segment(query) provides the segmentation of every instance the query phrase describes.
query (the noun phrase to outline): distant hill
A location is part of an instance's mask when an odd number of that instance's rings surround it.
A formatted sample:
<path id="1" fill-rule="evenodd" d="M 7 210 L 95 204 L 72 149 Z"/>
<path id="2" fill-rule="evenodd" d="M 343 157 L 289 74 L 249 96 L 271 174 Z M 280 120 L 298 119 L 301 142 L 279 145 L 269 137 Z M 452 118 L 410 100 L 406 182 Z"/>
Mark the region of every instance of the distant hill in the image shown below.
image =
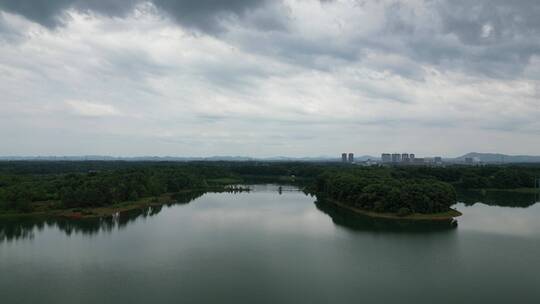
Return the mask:
<path id="1" fill-rule="evenodd" d="M 255 160 L 272 161 L 292 161 L 313 162 L 341 162 L 341 156 L 337 157 L 326 156 L 310 157 L 290 157 L 278 156 L 280 157 L 261 158 Z M 371 160 L 379 160 L 381 158 L 368 155 L 364 155 L 360 156 L 355 156 L 354 159 L 357 162 Z"/>
<path id="2" fill-rule="evenodd" d="M 0 161 L 83 161 L 164 161 L 178 162 L 197 161 L 259 161 L 282 162 L 340 162 L 342 158 L 338 157 L 325 156 L 309 157 L 289 157 L 285 156 L 269 157 L 261 157 L 261 158 L 242 156 L 221 156 L 199 157 L 186 157 L 164 156 L 147 156 L 125 157 L 120 157 L 93 155 L 86 156 L 0 156 Z M 380 158 L 367 155 L 355 157 L 355 161 L 364 161 L 369 159 L 373 160 L 377 160 Z"/>
<path id="3" fill-rule="evenodd" d="M 256 160 L 255 158 L 239 156 L 222 156 L 200 157 L 186 157 L 164 156 L 147 156 L 125 157 L 102 156 L 96 155 L 90 155 L 88 156 L 0 156 L 0 160 L 9 161 L 25 160 L 34 161 L 174 161 L 178 162 L 193 161 L 247 161 Z"/>
<path id="4" fill-rule="evenodd" d="M 287 157 L 283 156 L 273 157 L 264 157 L 260 158 L 243 156 L 221 156 L 199 157 L 187 157 L 165 156 L 146 156 L 124 157 L 103 156 L 97 155 L 89 155 L 87 156 L 0 156 L 0 161 L 153 161 L 157 162 L 162 161 L 178 162 L 199 161 L 259 161 L 282 162 L 293 162 L 297 161 L 304 162 L 332 162 L 341 161 L 336 157 L 329 157 L 325 156 L 315 157 Z"/>
<path id="5" fill-rule="evenodd" d="M 463 161 L 467 158 L 476 158 L 482 162 L 487 163 L 540 163 L 540 156 L 518 155 L 509 155 L 497 153 L 484 153 L 472 152 L 456 158 L 457 161 Z"/>

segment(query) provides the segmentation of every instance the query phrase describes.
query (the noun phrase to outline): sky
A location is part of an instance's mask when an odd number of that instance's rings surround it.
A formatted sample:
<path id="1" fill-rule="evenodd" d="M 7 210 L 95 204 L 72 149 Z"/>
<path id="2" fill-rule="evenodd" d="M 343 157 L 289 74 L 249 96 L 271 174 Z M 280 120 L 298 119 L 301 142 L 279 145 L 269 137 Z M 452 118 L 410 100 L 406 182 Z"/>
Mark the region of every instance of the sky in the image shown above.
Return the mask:
<path id="1" fill-rule="evenodd" d="M 211 0 L 49 0 L 0 0 L 0 156 L 54 155 L 183 156 L 240 155 L 257 157 L 280 156 L 339 156 L 341 152 L 376 155 L 382 152 L 406 152 L 424 155 L 458 156 L 472 151 L 540 155 L 540 1 L 534 0 Z"/>

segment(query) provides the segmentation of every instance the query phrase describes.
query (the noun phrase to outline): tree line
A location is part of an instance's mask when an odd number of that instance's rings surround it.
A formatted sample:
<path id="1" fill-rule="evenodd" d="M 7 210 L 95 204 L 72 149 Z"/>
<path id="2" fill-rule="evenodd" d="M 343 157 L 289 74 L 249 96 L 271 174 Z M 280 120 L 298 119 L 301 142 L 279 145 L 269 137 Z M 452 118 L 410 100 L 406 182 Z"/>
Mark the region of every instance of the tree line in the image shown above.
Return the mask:
<path id="1" fill-rule="evenodd" d="M 450 183 L 458 188 L 471 189 L 491 188 L 496 189 L 530 188 L 534 187 L 535 178 L 540 178 L 540 166 L 532 165 L 513 165 L 511 166 L 487 166 L 477 167 L 463 166 L 441 167 L 412 167 L 394 168 L 392 175 L 397 178 L 431 178 Z"/>
<path id="2" fill-rule="evenodd" d="M 279 162 L 149 162 L 106 161 L 0 161 L 0 211 L 31 212 L 37 203 L 46 203 L 56 208 L 97 207 L 185 190 L 204 189 L 230 183 L 250 180 L 254 177 L 262 178 L 267 182 L 282 182 L 284 177 L 297 177 L 296 182 L 302 181 L 310 190 L 326 194 L 330 197 L 359 207 L 375 211 L 432 213 L 444 211 L 455 202 L 454 188 L 474 189 L 479 188 L 507 189 L 534 186 L 534 178 L 540 175 L 540 166 L 502 166 L 433 168 L 425 167 L 371 167 L 365 168 L 334 163 Z"/>
<path id="3" fill-rule="evenodd" d="M 204 189 L 209 187 L 207 179 L 200 171 L 187 167 L 175 167 L 150 166 L 137 168 L 110 170 L 101 172 L 93 171 L 85 173 L 77 173 L 42 175 L 0 175 L 0 210 L 12 210 L 22 212 L 30 211 L 32 202 L 43 202 L 52 201 L 57 202 L 57 208 L 70 208 L 79 207 L 84 208 L 105 206 L 127 201 L 133 201 L 145 197 L 157 196 L 166 193 L 173 193 L 185 190 L 191 190 Z"/>

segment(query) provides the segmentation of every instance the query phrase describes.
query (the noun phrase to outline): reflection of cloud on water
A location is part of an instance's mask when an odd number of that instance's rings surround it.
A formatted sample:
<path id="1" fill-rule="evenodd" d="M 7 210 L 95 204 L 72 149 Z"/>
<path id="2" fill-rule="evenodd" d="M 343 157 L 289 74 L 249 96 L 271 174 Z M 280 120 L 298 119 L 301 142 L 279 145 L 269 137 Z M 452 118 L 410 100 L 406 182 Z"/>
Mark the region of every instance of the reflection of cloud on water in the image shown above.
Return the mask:
<path id="1" fill-rule="evenodd" d="M 515 208 L 507 207 L 489 206 L 482 204 L 476 204 L 468 207 L 463 204 L 458 204 L 456 208 L 464 214 L 459 220 L 460 226 L 460 230 L 468 230 L 491 233 L 519 236 L 534 236 L 539 237 L 540 235 L 540 205 L 536 204 L 528 208 Z"/>
<path id="2" fill-rule="evenodd" d="M 361 217 L 319 202 L 313 205 L 314 198 L 307 196 L 300 192 L 284 192 L 279 196 L 277 186 L 258 186 L 252 192 L 235 194 L 227 193 L 207 193 L 201 197 L 202 193 L 175 198 L 175 203 L 168 204 L 171 208 L 160 214 L 159 226 L 163 228 L 165 233 L 180 222 L 186 227 L 207 230 L 225 231 L 235 233 L 244 230 L 255 230 L 264 233 L 292 234 L 313 237 L 324 237 L 336 234 L 339 229 L 367 232 L 418 233 L 450 231 L 455 227 L 445 227 L 430 225 L 414 225 L 392 221 L 384 221 Z M 28 240 L 39 238 L 44 230 L 58 230 L 68 236 L 75 235 L 84 235 L 93 236 L 100 233 L 111 233 L 122 229 L 132 223 L 149 218 L 160 213 L 162 207 L 152 207 L 144 209 L 136 210 L 120 214 L 117 218 L 105 218 L 89 220 L 47 219 L 22 219 L 0 220 L 0 244 L 16 240 Z M 540 204 L 525 208 L 517 208 L 490 206 L 478 203 L 471 206 L 460 204 L 456 206 L 464 215 L 458 218 L 459 226 L 458 231 L 475 231 L 520 236 L 540 236 Z M 184 207 L 179 206 L 197 198 L 197 201 Z"/>
<path id="3" fill-rule="evenodd" d="M 306 201 L 302 208 L 296 208 L 296 202 L 291 202 L 291 206 L 274 204 L 271 208 L 266 208 L 262 205 L 261 208 L 245 208 L 242 206 L 234 206 L 231 208 L 213 208 L 196 210 L 192 215 L 193 223 L 205 227 L 212 227 L 212 229 L 216 229 L 233 227 L 239 223 L 250 229 L 259 229 L 267 232 L 288 233 L 300 233 L 304 235 L 310 235 L 317 236 L 333 234 L 333 225 L 330 220 L 317 210 L 311 207 L 311 200 L 306 197 Z"/>
<path id="4" fill-rule="evenodd" d="M 466 204 L 467 205 L 473 205 L 479 203 L 491 206 L 511 207 L 518 208 L 527 208 L 537 203 L 540 199 L 538 194 L 532 193 L 522 193 L 513 191 L 501 190 L 490 190 L 486 191 L 470 190 L 458 190 L 458 201 Z"/>

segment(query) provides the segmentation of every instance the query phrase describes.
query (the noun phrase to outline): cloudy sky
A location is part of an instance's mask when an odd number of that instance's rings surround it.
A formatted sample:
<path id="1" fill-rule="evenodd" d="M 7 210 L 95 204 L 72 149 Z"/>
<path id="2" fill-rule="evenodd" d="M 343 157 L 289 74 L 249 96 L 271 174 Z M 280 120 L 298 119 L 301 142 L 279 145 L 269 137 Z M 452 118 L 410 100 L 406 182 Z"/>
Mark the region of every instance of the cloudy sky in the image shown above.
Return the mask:
<path id="1" fill-rule="evenodd" d="M 377 155 L 383 151 L 415 152 L 419 155 L 457 156 L 470 151 L 521 154 L 540 154 L 540 4 L 538 0 L 248 0 L 49 0 L 0 0 L 0 155 L 110 155 L 125 156 L 148 155 L 197 156 L 224 155 L 273 156 L 306 156 L 335 155 L 344 151 Z"/>

